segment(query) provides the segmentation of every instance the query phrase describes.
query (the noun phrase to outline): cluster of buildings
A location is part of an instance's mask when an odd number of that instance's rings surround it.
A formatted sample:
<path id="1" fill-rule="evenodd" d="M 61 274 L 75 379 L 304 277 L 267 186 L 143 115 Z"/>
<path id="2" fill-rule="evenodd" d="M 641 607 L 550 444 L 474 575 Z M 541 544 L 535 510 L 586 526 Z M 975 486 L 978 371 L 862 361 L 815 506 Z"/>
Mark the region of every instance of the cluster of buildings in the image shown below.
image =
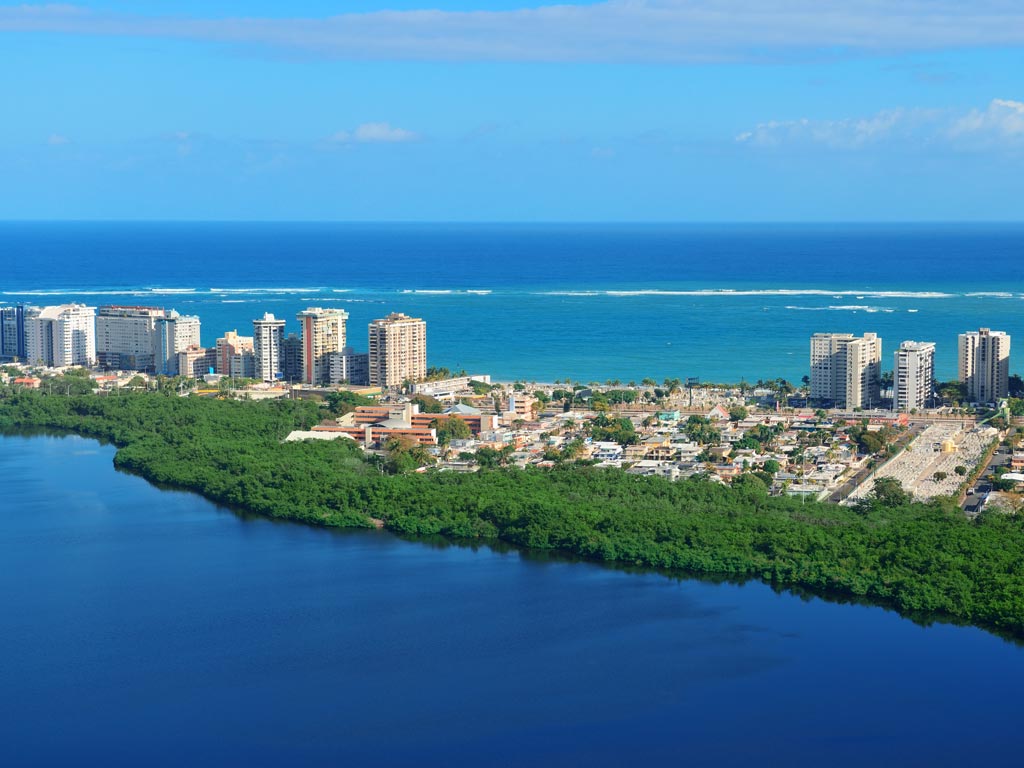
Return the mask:
<path id="1" fill-rule="evenodd" d="M 882 401 L 882 340 L 872 332 L 859 337 L 846 333 L 814 333 L 810 343 L 810 397 L 813 402 L 844 408 L 872 409 L 880 406 Z M 1004 332 L 982 328 L 958 335 L 958 379 L 965 387 L 968 400 L 977 403 L 995 403 L 1009 395 L 1010 336 Z M 934 342 L 904 341 L 894 353 L 892 392 L 892 410 L 906 412 L 931 406 L 934 399 L 934 359 L 936 346 Z"/>
<path id="2" fill-rule="evenodd" d="M 198 378 L 211 374 L 270 382 L 285 381 L 323 387 L 345 383 L 393 388 L 423 379 L 426 374 L 426 322 L 395 312 L 368 324 L 368 352 L 358 352 L 348 345 L 347 325 L 348 313 L 340 309 L 309 308 L 297 314 L 300 332 L 285 335 L 285 320 L 268 313 L 253 321 L 253 335 L 244 337 L 235 330 L 224 333 L 211 348 L 200 345 L 200 318 L 157 307 L 112 305 L 95 308 L 78 303 L 43 307 L 19 306 L 0 308 L 0 357 L 52 368 L 76 366 Z"/>

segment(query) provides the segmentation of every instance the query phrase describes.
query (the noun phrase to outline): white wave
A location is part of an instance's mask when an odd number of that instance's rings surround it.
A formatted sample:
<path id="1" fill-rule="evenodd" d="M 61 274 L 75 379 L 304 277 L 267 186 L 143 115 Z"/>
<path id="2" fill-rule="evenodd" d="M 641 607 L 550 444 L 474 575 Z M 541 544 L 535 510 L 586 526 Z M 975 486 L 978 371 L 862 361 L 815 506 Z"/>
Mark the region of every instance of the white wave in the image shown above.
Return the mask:
<path id="1" fill-rule="evenodd" d="M 809 311 L 862 311 L 872 313 L 882 312 L 885 313 L 891 313 L 897 311 L 889 307 L 879 307 L 868 305 L 832 305 L 821 307 L 814 307 L 794 305 L 788 305 L 784 308 L 788 310 Z"/>
<path id="2" fill-rule="evenodd" d="M 964 294 L 965 296 L 975 298 L 1002 298 L 1006 299 L 1015 297 L 1015 294 L 1008 292 L 1000 292 L 972 292 Z"/>
<path id="3" fill-rule="evenodd" d="M 713 296 L 740 297 L 763 296 L 825 296 L 833 298 L 854 297 L 859 299 L 866 298 L 954 298 L 958 294 L 930 291 L 871 291 L 845 290 L 841 291 L 818 289 L 786 289 L 703 289 L 681 290 L 649 289 L 628 290 L 552 291 L 540 292 L 540 295 L 591 296 L 601 295 L 619 297 L 658 296 L 689 296 L 696 297 Z"/>
<path id="4" fill-rule="evenodd" d="M 117 296 L 133 295 L 132 289 L 116 290 L 68 290 L 61 289 L 57 290 L 33 290 L 16 292 L 12 291 L 5 291 L 2 295 L 23 296 Z"/>
<path id="5" fill-rule="evenodd" d="M 249 303 L 249 301 L 244 299 L 222 299 L 220 303 L 225 304 L 232 304 Z"/>
<path id="6" fill-rule="evenodd" d="M 303 294 L 320 292 L 328 289 L 321 286 L 313 287 L 260 287 L 238 288 L 211 287 L 208 292 L 218 294 L 249 294 L 253 295 L 266 294 Z"/>
<path id="7" fill-rule="evenodd" d="M 467 289 L 466 292 L 467 294 L 482 295 L 488 295 L 492 293 L 492 290 L 486 289 Z"/>

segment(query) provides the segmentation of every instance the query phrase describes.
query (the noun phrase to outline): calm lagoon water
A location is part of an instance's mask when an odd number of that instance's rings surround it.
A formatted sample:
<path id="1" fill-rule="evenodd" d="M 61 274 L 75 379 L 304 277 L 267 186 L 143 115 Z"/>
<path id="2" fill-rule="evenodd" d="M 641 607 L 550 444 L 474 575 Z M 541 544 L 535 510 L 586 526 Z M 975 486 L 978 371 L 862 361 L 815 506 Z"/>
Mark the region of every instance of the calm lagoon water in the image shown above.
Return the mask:
<path id="1" fill-rule="evenodd" d="M 189 493 L 162 490 L 112 468 L 113 448 L 83 438 L 0 437 L 0 758 L 0 765 L 572 765 L 818 766 L 1017 765 L 1020 757 L 1019 700 L 1024 674 L 1024 649 L 977 629 L 938 625 L 924 628 L 885 610 L 779 595 L 761 584 L 719 585 L 502 552 L 404 541 L 382 532 L 343 533 L 241 517 Z"/>

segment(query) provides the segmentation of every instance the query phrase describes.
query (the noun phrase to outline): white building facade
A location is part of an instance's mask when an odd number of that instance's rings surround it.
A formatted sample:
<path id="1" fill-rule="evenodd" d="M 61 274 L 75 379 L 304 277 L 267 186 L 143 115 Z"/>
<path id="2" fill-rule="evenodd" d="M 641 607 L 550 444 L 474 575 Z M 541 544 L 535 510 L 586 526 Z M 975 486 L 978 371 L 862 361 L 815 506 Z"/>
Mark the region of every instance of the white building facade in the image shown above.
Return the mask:
<path id="1" fill-rule="evenodd" d="M 34 308 L 25 314 L 26 355 L 29 363 L 55 367 L 82 366 L 91 367 L 96 364 L 96 339 L 95 330 L 96 308 L 78 304 L 67 304 L 39 309 Z"/>
<path id="2" fill-rule="evenodd" d="M 930 406 L 932 401 L 934 370 L 935 343 L 929 342 L 903 341 L 894 354 L 893 393 L 893 410 L 905 413 Z"/>
<path id="3" fill-rule="evenodd" d="M 283 345 L 285 321 L 277 318 L 272 314 L 266 312 L 262 318 L 253 321 L 254 329 L 253 338 L 255 377 L 265 382 L 275 381 L 283 377 Z"/>

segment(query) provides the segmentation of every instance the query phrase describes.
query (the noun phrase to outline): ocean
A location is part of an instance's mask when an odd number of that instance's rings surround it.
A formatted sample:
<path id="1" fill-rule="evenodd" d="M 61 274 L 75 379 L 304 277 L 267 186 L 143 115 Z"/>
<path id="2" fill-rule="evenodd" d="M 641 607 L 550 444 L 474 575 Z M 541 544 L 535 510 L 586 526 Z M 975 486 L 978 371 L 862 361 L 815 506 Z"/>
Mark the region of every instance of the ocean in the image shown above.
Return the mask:
<path id="1" fill-rule="evenodd" d="M 367 322 L 395 310 L 427 320 L 429 364 L 491 375 L 499 379 L 605 381 L 699 377 L 702 381 L 749 381 L 783 377 L 795 382 L 808 373 L 809 337 L 813 332 L 876 332 L 883 338 L 883 368 L 891 368 L 893 351 L 903 339 L 936 342 L 936 374 L 941 380 L 955 377 L 957 333 L 987 326 L 1024 339 L 1024 224 L 689 225 L 222 223 L 66 223 L 0 222 L 0 302 L 153 305 L 201 316 L 204 345 L 231 329 L 251 335 L 253 319 L 268 311 L 288 321 L 287 331 L 298 331 L 295 313 L 309 306 L 343 307 L 349 314 L 349 344 L 365 351 Z"/>

